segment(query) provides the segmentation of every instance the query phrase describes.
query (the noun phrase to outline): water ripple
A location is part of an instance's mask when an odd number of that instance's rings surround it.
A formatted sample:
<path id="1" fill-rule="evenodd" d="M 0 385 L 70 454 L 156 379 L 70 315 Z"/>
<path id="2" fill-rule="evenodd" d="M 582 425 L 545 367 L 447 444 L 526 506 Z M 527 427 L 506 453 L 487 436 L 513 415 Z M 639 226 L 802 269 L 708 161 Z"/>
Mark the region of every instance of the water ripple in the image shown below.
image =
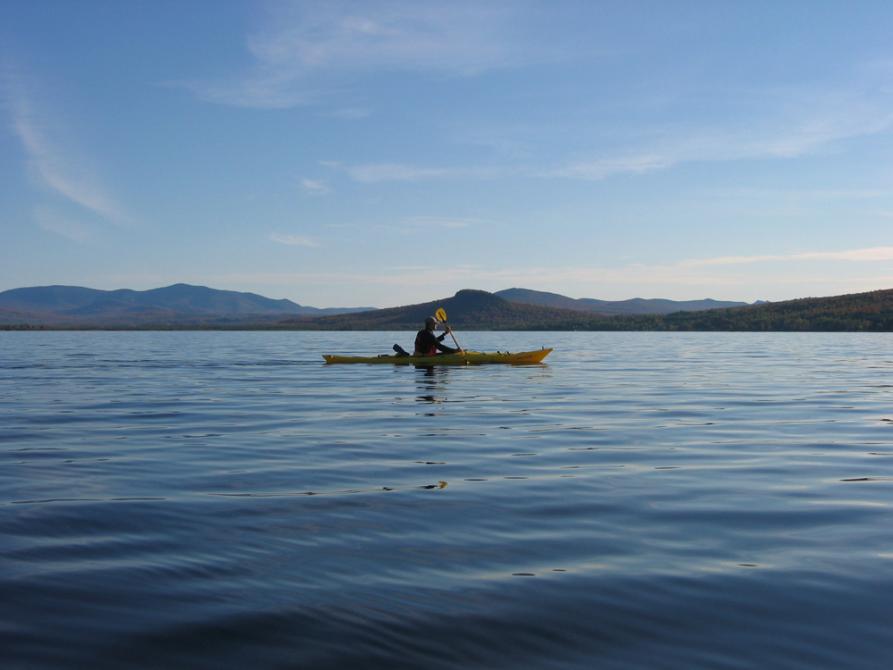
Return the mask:
<path id="1" fill-rule="evenodd" d="M 464 339 L 480 349 L 557 347 L 544 367 L 413 368 L 324 366 L 320 353 L 376 353 L 408 338 L 404 333 L 0 333 L 0 659 L 5 667 L 624 668 L 878 668 L 890 665 L 888 592 L 893 584 L 893 464 L 890 336 L 853 334 L 467 333 Z"/>

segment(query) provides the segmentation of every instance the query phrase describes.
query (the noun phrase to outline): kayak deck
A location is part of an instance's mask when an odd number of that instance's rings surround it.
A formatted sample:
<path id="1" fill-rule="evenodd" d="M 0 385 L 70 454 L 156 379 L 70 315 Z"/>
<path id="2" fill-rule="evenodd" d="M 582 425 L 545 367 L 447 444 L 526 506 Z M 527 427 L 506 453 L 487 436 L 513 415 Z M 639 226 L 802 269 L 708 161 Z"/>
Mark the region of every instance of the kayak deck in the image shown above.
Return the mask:
<path id="1" fill-rule="evenodd" d="M 515 365 L 538 364 L 551 352 L 553 348 L 544 348 L 540 350 L 513 353 L 505 352 L 490 353 L 469 351 L 453 354 L 442 354 L 431 356 L 401 356 L 395 355 L 361 356 L 322 355 L 327 364 L 351 364 L 356 363 L 377 364 L 412 365 L 426 366 L 443 365 L 511 364 Z"/>

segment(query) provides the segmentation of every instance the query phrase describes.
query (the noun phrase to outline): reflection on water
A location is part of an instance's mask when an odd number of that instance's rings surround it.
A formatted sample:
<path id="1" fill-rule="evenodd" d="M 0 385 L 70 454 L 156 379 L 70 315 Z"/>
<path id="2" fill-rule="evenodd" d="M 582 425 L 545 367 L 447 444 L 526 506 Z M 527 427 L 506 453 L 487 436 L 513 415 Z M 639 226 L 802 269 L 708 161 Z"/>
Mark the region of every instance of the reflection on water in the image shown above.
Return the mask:
<path id="1" fill-rule="evenodd" d="M 545 366 L 435 367 L 325 366 L 321 353 L 377 354 L 390 335 L 355 333 L 0 333 L 0 659 L 3 667 L 624 668 L 883 668 L 891 662 L 888 593 L 893 584 L 893 384 L 893 336 L 853 334 L 464 333 L 461 341 L 477 350 L 556 348 Z"/>
<path id="2" fill-rule="evenodd" d="M 418 390 L 419 394 L 417 398 L 420 402 L 437 403 L 446 401 L 446 395 L 450 366 L 415 366 Z"/>

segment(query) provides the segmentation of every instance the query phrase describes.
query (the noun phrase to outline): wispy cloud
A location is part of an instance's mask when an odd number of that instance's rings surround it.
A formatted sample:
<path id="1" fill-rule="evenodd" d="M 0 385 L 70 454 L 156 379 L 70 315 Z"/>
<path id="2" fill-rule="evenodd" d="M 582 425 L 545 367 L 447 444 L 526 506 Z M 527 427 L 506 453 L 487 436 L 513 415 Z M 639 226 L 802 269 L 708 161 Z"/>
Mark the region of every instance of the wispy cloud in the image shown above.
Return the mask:
<path id="1" fill-rule="evenodd" d="M 299 235 L 276 233 L 275 232 L 269 235 L 270 240 L 279 244 L 290 246 L 294 246 L 315 248 L 320 246 L 319 242 L 309 237 Z"/>
<path id="2" fill-rule="evenodd" d="M 119 224 L 125 222 L 120 209 L 113 199 L 95 179 L 76 170 L 72 166 L 80 161 L 69 156 L 47 138 L 41 125 L 32 114 L 19 111 L 13 122 L 13 127 L 24 148 L 34 175 L 47 187 L 72 202 L 100 216 L 108 222 Z"/>
<path id="3" fill-rule="evenodd" d="M 491 179 L 520 172 L 517 168 L 509 167 L 472 166 L 468 167 L 431 167 L 394 163 L 374 163 L 348 166 L 345 171 L 355 181 L 365 183 L 388 182 L 408 182 L 438 179 Z"/>
<path id="4" fill-rule="evenodd" d="M 597 181 L 620 175 L 640 175 L 668 169 L 685 163 L 795 158 L 823 150 L 840 141 L 882 133 L 893 129 L 893 115 L 876 109 L 873 114 L 864 110 L 861 122 L 854 123 L 851 119 L 827 118 L 823 122 L 792 119 L 788 122 L 778 121 L 772 128 L 758 129 L 748 132 L 731 129 L 721 130 L 669 130 L 660 138 L 638 146 L 633 142 L 631 148 L 597 152 L 593 158 L 572 160 L 546 168 L 519 165 L 442 167 L 387 163 L 357 165 L 346 168 L 348 175 L 358 182 L 415 181 L 450 178 L 489 179 L 511 176 L 548 179 L 565 179 Z M 887 194 L 876 190 L 830 190 L 813 194 L 826 197 L 873 197 Z"/>
<path id="5" fill-rule="evenodd" d="M 343 231 L 349 230 L 354 231 L 371 229 L 404 235 L 421 234 L 435 230 L 439 230 L 444 232 L 467 229 L 489 223 L 483 219 L 468 217 L 455 217 L 436 215 L 418 215 L 380 221 L 358 220 L 348 222 L 326 223 L 322 225 L 325 229 Z"/>
<path id="6" fill-rule="evenodd" d="M 350 120 L 358 120 L 367 118 L 372 115 L 372 110 L 368 108 L 352 107 L 347 108 L 342 108 L 331 112 L 331 116 L 339 119 Z"/>
<path id="7" fill-rule="evenodd" d="M 893 89 L 875 73 L 867 75 L 854 68 L 852 81 L 789 88 L 782 91 L 772 89 L 739 91 L 736 96 L 743 102 L 759 99 L 763 103 L 749 115 L 730 113 L 728 119 L 716 115 L 711 123 L 695 124 L 682 121 L 669 125 L 656 121 L 637 124 L 635 132 L 613 134 L 608 145 L 598 139 L 569 146 L 565 140 L 549 143 L 548 159 L 531 156 L 529 148 L 513 158 L 513 162 L 499 165 L 438 165 L 385 161 L 348 165 L 344 168 L 352 179 L 364 183 L 458 179 L 481 180 L 510 177 L 596 181 L 624 175 L 647 175 L 685 164 L 767 160 L 789 160 L 843 149 L 847 142 L 893 131 Z M 548 132 L 541 128 L 520 126 L 513 131 L 490 128 L 492 137 L 482 138 L 480 131 L 470 131 L 466 143 L 491 146 L 496 153 L 505 154 L 503 147 L 523 146 L 522 138 Z M 554 157 L 562 151 L 566 158 Z M 579 128 L 581 138 L 588 134 Z M 847 197 L 842 189 L 838 196 Z"/>
<path id="8" fill-rule="evenodd" d="M 588 180 L 601 180 L 617 174 L 639 174 L 667 168 L 674 164 L 674 160 L 670 157 L 657 154 L 643 154 L 626 156 L 597 158 L 590 161 L 573 162 L 550 170 L 539 172 L 537 176 L 549 178 L 566 178 Z"/>
<path id="9" fill-rule="evenodd" d="M 673 158 L 656 155 L 629 156 L 596 158 L 590 161 L 578 161 L 546 169 L 515 165 L 493 166 L 428 166 L 399 163 L 374 163 L 348 166 L 344 169 L 350 178 L 360 183 L 413 182 L 439 180 L 490 180 L 511 177 L 546 179 L 569 179 L 595 181 L 621 174 L 641 174 L 670 167 L 676 163 Z"/>
<path id="10" fill-rule="evenodd" d="M 318 1 L 277 5 L 272 8 L 263 26 L 247 38 L 247 49 L 253 61 L 242 74 L 216 81 L 179 82 L 204 100 L 237 106 L 263 108 L 284 108 L 314 103 L 333 94 L 333 81 L 344 75 L 377 70 L 406 71 L 425 71 L 467 75 L 535 58 L 536 51 L 511 35 L 518 22 L 510 20 L 517 8 L 507 3 L 479 3 L 464 1 L 445 3 L 366 2 L 360 3 Z M 356 113 L 364 114 L 366 110 L 347 111 L 347 118 L 356 118 Z"/>
<path id="11" fill-rule="evenodd" d="M 384 162 L 346 166 L 346 173 L 356 181 L 365 183 L 451 179 L 485 180 L 508 177 L 599 181 L 621 175 L 640 175 L 665 170 L 686 163 L 773 159 L 789 159 L 811 154 L 844 140 L 873 135 L 893 129 L 893 115 L 881 114 L 872 118 L 866 117 L 863 124 L 826 122 L 820 129 L 798 128 L 796 120 L 762 132 L 745 133 L 733 130 L 691 130 L 667 131 L 662 138 L 646 143 L 631 142 L 630 148 L 593 151 L 591 158 L 578 158 L 543 168 L 515 164 L 496 166 L 431 166 Z M 826 192 L 826 197 L 847 197 L 847 191 Z M 855 197 L 872 197 L 876 192 L 851 192 Z"/>
<path id="12" fill-rule="evenodd" d="M 719 266 L 724 265 L 742 265 L 758 263 L 781 262 L 816 261 L 876 262 L 893 260 L 893 246 L 875 247 L 837 251 L 815 251 L 776 255 L 726 256 L 704 259 L 695 259 L 682 261 L 677 265 L 684 267 Z"/>
<path id="13" fill-rule="evenodd" d="M 782 197 L 800 200 L 867 200 L 888 197 L 893 195 L 893 188 L 824 188 L 802 189 L 760 188 L 741 187 L 726 189 L 713 189 L 706 191 L 706 195 L 718 197 L 725 199 L 732 198 L 743 198 L 747 199 L 762 198 L 775 198 Z M 890 215 L 891 212 L 880 211 L 878 215 Z"/>
<path id="14" fill-rule="evenodd" d="M 91 237 L 91 232 L 90 228 L 81 222 L 74 220 L 51 209 L 45 206 L 37 206 L 34 211 L 34 222 L 42 229 L 70 240 L 78 242 L 83 242 Z"/>
<path id="15" fill-rule="evenodd" d="M 301 188 L 307 193 L 313 195 L 325 195 L 331 193 L 331 187 L 323 180 L 304 178 L 300 181 Z"/>
<path id="16" fill-rule="evenodd" d="M 771 92 L 761 92 L 768 102 L 758 115 L 724 125 L 670 128 L 657 132 L 646 142 L 632 142 L 629 148 L 599 156 L 591 160 L 578 160 L 541 172 L 540 176 L 600 180 L 617 174 L 641 174 L 673 167 L 684 163 L 796 158 L 827 150 L 844 141 L 885 133 L 893 129 L 893 112 L 888 111 L 893 100 L 888 92 L 889 88 L 864 84 L 838 87 L 830 86 L 822 90 L 792 90 L 782 95 Z"/>
<path id="17" fill-rule="evenodd" d="M 86 156 L 76 154 L 66 147 L 66 143 L 56 138 L 59 133 L 59 124 L 50 121 L 49 115 L 39 110 L 26 90 L 25 84 L 20 76 L 15 76 L 7 69 L 2 80 L 8 102 L 13 132 L 20 142 L 26 158 L 30 173 L 35 182 L 54 194 L 110 223 L 120 225 L 127 223 L 128 219 L 117 202 L 95 176 L 86 167 L 90 162 Z"/>
<path id="18" fill-rule="evenodd" d="M 401 235 L 425 233 L 434 230 L 447 231 L 465 229 L 483 223 L 479 219 L 456 217 L 432 216 L 414 216 L 401 219 L 391 223 L 385 223 L 371 224 L 378 230 L 395 232 Z"/>
<path id="19" fill-rule="evenodd" d="M 391 181 L 417 181 L 444 177 L 450 175 L 451 171 L 446 168 L 435 168 L 389 163 L 356 165 L 347 168 L 348 175 L 356 181 L 368 183 Z"/>
<path id="20" fill-rule="evenodd" d="M 422 229 L 438 228 L 455 230 L 468 228 L 480 222 L 475 219 L 432 216 L 417 216 L 406 219 L 406 225 L 410 227 Z"/>

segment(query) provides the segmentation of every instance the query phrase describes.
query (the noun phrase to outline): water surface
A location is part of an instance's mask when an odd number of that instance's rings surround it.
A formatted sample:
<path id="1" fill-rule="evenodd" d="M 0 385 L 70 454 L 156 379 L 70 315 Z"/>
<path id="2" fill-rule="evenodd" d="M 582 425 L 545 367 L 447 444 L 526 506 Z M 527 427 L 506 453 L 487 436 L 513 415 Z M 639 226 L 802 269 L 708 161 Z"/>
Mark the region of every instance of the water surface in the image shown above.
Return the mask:
<path id="1" fill-rule="evenodd" d="M 479 350 L 557 348 L 544 365 L 422 369 L 382 366 L 325 366 L 321 353 L 374 354 L 410 344 L 412 333 L 7 332 L 0 334 L 0 663 L 5 668 L 77 667 L 540 668 L 883 668 L 893 664 L 893 373 L 893 336 L 884 334 L 620 333 L 459 333 L 462 344 Z"/>

